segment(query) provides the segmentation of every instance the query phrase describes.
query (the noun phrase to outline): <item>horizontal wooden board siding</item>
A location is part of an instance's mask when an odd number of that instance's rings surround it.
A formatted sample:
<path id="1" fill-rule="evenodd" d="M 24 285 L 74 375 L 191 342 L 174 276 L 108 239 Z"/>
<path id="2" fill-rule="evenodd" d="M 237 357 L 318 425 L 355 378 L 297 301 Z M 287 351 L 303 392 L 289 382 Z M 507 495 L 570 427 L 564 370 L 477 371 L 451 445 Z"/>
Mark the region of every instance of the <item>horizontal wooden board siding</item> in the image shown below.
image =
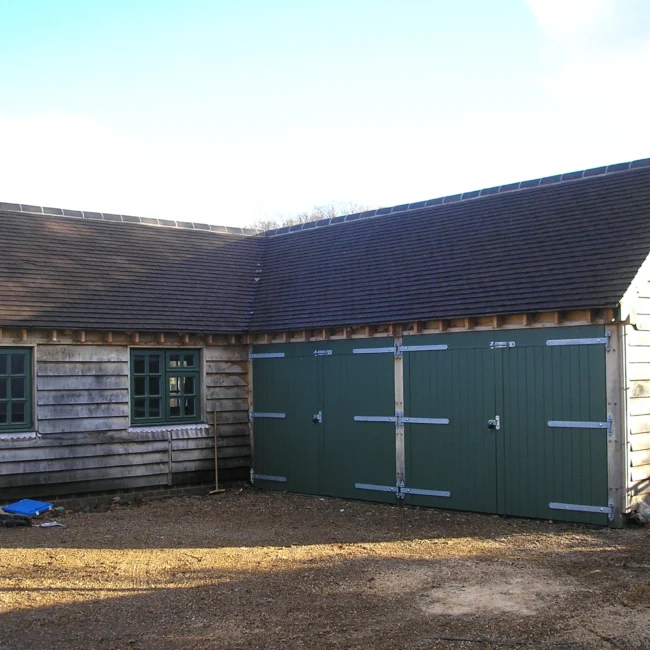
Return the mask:
<path id="1" fill-rule="evenodd" d="M 214 480 L 214 451 L 213 408 L 217 409 L 219 465 L 222 478 L 246 477 L 250 463 L 250 441 L 248 423 L 248 346 L 212 346 L 204 349 L 205 411 L 210 427 L 129 432 L 129 347 L 125 345 L 97 345 L 39 344 L 36 348 L 35 399 L 39 439 L 0 440 L 0 499 L 47 497 L 104 491 L 187 484 Z"/>
<path id="2" fill-rule="evenodd" d="M 251 460 L 248 421 L 248 360 L 249 346 L 217 346 L 206 348 L 204 352 L 206 393 L 206 406 L 209 422 L 213 423 L 213 412 L 216 407 L 216 416 L 218 443 L 219 469 L 227 470 L 226 475 L 249 470 Z M 214 449 L 212 445 L 202 448 L 203 458 L 213 457 Z M 197 451 L 201 443 L 197 440 L 195 446 L 186 449 Z M 188 463 L 199 462 L 187 460 L 182 462 Z"/>
<path id="3" fill-rule="evenodd" d="M 627 472 L 629 503 L 630 507 L 641 498 L 650 499 L 650 331 L 637 330 L 632 326 L 626 326 L 627 347 L 626 352 L 628 392 L 628 418 L 629 436 Z M 650 300 L 640 297 L 636 302 L 637 315 L 650 319 Z"/>
<path id="4" fill-rule="evenodd" d="M 41 435 L 96 431 L 116 431 L 128 429 L 129 423 L 128 362 L 129 351 L 126 346 L 108 345 L 104 346 L 90 345 L 38 345 L 36 349 L 36 360 L 37 393 L 36 397 L 38 430 Z M 109 388 L 98 388 L 106 382 L 97 382 L 98 378 L 110 378 L 119 382 L 108 382 Z M 37 384 L 41 379 L 48 379 L 47 385 Z"/>
<path id="5" fill-rule="evenodd" d="M 76 494 L 104 490 L 130 489 L 168 484 L 169 465 L 168 436 L 163 432 L 148 432 L 128 433 L 124 431 L 68 433 L 43 436 L 37 439 L 0 441 L 0 493 L 3 498 L 52 497 L 67 494 Z"/>

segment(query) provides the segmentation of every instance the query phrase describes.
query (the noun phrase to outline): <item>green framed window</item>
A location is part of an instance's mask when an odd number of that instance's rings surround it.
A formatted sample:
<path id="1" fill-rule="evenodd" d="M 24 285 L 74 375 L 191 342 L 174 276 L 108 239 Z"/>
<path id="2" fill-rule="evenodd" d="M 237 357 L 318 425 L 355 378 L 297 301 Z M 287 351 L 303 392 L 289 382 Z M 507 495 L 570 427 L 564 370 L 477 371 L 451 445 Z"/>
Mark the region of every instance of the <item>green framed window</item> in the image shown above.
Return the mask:
<path id="1" fill-rule="evenodd" d="M 28 348 L 8 348 L 0 347 L 0 432 L 18 432 L 30 430 L 32 426 L 32 351 Z"/>
<path id="2" fill-rule="evenodd" d="M 133 425 L 143 424 L 167 424 L 199 422 L 201 418 L 200 389 L 200 356 L 198 350 L 165 350 L 131 349 L 131 420 Z"/>

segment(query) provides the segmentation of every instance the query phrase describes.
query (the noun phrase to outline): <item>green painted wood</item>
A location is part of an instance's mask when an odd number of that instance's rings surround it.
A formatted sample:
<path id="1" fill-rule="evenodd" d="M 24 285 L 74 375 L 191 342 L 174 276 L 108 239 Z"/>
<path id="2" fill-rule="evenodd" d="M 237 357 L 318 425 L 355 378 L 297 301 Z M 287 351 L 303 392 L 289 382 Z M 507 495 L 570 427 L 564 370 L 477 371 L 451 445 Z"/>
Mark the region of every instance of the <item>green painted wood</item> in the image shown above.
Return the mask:
<path id="1" fill-rule="evenodd" d="M 515 348 L 500 351 L 503 361 L 503 395 L 501 443 L 505 461 L 499 464 L 499 481 L 504 487 L 501 511 L 506 514 L 603 525 L 607 523 L 607 515 L 549 509 L 550 502 L 603 506 L 607 506 L 607 431 L 573 428 L 560 429 L 547 427 L 548 420 L 587 421 L 605 421 L 607 416 L 605 360 L 606 354 L 604 345 L 547 347 L 545 340 L 555 338 L 592 338 L 604 336 L 604 328 L 599 326 L 513 331 L 510 339 L 516 342 Z"/>
<path id="2" fill-rule="evenodd" d="M 253 360 L 253 402 L 255 411 L 287 414 L 284 419 L 254 419 L 254 468 L 256 474 L 287 477 L 287 482 L 255 481 L 259 487 L 306 493 L 395 502 L 395 494 L 357 490 L 354 483 L 366 483 L 395 486 L 395 428 L 393 423 L 361 423 L 353 421 L 355 415 L 394 415 L 394 354 L 354 354 L 353 349 L 391 346 L 392 339 L 330 341 L 254 346 L 253 353 L 285 353 L 283 358 L 258 358 Z M 313 415 L 322 411 L 323 423 L 313 423 Z M 332 353 L 315 357 L 313 352 L 325 350 Z"/>
<path id="3" fill-rule="evenodd" d="M 253 353 L 284 352 L 285 358 L 253 359 L 253 409 L 258 412 L 285 413 L 285 419 L 256 418 L 253 425 L 254 445 L 254 456 L 253 467 L 256 474 L 286 477 L 286 482 L 265 481 L 256 479 L 255 484 L 262 488 L 312 494 L 319 494 L 318 466 L 319 426 L 312 421 L 312 415 L 318 411 L 319 385 L 319 357 L 313 357 L 314 346 L 308 343 L 266 346 L 255 346 Z"/>
<path id="4" fill-rule="evenodd" d="M 394 416 L 394 353 L 354 354 L 352 350 L 392 346 L 393 339 L 368 339 L 347 341 L 328 341 L 327 346 L 333 354 L 322 358 L 323 388 L 322 410 L 324 418 L 321 433 L 320 464 L 321 493 L 326 495 L 393 503 L 397 500 L 394 493 L 356 489 L 355 483 L 390 486 L 396 486 L 395 449 L 395 423 L 355 422 L 353 416 Z"/>
<path id="5" fill-rule="evenodd" d="M 607 506 L 607 433 L 602 430 L 548 428 L 547 420 L 606 421 L 605 345 L 547 347 L 547 339 L 603 337 L 603 326 L 457 333 L 406 337 L 405 345 L 448 344 L 448 351 L 404 352 L 405 414 L 412 417 L 449 418 L 449 425 L 407 424 L 405 428 L 406 487 L 451 492 L 450 498 L 410 495 L 406 499 L 410 504 L 606 525 L 606 515 L 548 509 L 549 502 Z M 253 352 L 285 352 L 285 358 L 254 360 L 254 410 L 287 413 L 285 420 L 255 420 L 255 473 L 288 477 L 286 483 L 257 483 L 263 487 L 315 494 L 394 502 L 393 493 L 358 491 L 353 484 L 395 485 L 395 431 L 393 423 L 355 423 L 354 415 L 394 415 L 394 362 L 392 354 L 353 354 L 354 348 L 390 346 L 391 338 L 257 346 Z M 515 341 L 514 348 L 490 349 L 491 340 Z M 487 423 L 498 414 L 501 418 L 501 430 L 488 429 Z M 314 424 L 311 419 L 317 411 L 323 411 L 323 424 Z M 330 355 L 314 357 L 314 350 L 332 350 Z"/>
<path id="6" fill-rule="evenodd" d="M 488 345 L 495 338 L 491 332 L 462 334 L 413 336 L 405 338 L 405 345 L 448 344 L 450 349 L 443 351 L 404 352 L 405 414 L 412 417 L 449 418 L 450 425 L 406 424 L 405 431 L 406 465 L 405 484 L 410 488 L 447 491 L 451 492 L 451 497 L 406 496 L 407 503 L 482 512 L 497 512 L 496 445 L 495 432 L 487 428 L 487 421 L 496 415 L 495 353 Z"/>
<path id="7" fill-rule="evenodd" d="M 607 515 L 549 509 L 550 502 L 607 506 L 607 435 L 605 430 L 549 428 L 548 420 L 606 421 L 605 345 L 562 346 L 550 347 L 545 344 L 548 339 L 604 337 L 603 326 L 576 327 L 408 337 L 406 345 L 448 344 L 448 351 L 405 353 L 405 413 L 417 417 L 449 417 L 451 425 L 406 425 L 406 487 L 451 491 L 450 498 L 409 496 L 408 503 L 595 524 L 607 524 Z M 493 340 L 513 341 L 516 347 L 491 350 L 489 344 Z M 497 414 L 501 416 L 501 430 L 487 430 L 487 421 Z"/>

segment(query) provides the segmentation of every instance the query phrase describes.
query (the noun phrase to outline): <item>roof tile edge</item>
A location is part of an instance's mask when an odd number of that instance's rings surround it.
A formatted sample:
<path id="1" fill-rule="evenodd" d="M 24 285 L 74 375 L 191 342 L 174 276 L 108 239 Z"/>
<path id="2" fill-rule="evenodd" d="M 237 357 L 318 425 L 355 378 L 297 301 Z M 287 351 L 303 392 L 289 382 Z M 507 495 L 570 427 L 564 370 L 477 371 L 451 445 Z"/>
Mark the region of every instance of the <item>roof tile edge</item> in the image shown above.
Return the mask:
<path id="1" fill-rule="evenodd" d="M 188 230 L 209 231 L 225 234 L 235 234 L 251 236 L 264 234 L 263 230 L 226 226 L 219 226 L 208 224 L 166 219 L 84 211 L 10 203 L 0 202 L 0 210 L 25 214 L 31 214 L 97 221 L 118 222 L 168 228 L 172 228 Z"/>
<path id="2" fill-rule="evenodd" d="M 637 169 L 650 167 L 650 158 L 645 158 L 632 161 L 587 169 L 501 185 L 437 198 L 389 207 L 378 208 L 374 210 L 311 222 L 309 226 L 305 224 L 297 224 L 289 228 L 281 228 L 264 231 L 264 235 L 270 237 L 290 234 L 307 229 L 319 228 L 332 225 L 392 214 L 408 212 L 425 208 L 471 200 L 494 195 L 513 192 L 561 183 L 574 181 Z"/>

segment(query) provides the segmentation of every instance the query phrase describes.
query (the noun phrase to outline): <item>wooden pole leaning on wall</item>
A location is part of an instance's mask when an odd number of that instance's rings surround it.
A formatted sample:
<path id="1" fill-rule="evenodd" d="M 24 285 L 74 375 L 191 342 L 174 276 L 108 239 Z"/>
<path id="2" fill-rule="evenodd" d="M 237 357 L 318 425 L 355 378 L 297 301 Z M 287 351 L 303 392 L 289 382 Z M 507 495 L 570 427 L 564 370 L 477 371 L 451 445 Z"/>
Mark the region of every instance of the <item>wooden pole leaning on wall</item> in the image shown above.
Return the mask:
<path id="1" fill-rule="evenodd" d="M 215 489 L 209 492 L 210 495 L 224 493 L 226 489 L 219 489 L 218 468 L 218 451 L 217 428 L 217 410 L 216 405 L 213 410 L 213 419 L 214 441 L 214 454 L 215 476 Z"/>

